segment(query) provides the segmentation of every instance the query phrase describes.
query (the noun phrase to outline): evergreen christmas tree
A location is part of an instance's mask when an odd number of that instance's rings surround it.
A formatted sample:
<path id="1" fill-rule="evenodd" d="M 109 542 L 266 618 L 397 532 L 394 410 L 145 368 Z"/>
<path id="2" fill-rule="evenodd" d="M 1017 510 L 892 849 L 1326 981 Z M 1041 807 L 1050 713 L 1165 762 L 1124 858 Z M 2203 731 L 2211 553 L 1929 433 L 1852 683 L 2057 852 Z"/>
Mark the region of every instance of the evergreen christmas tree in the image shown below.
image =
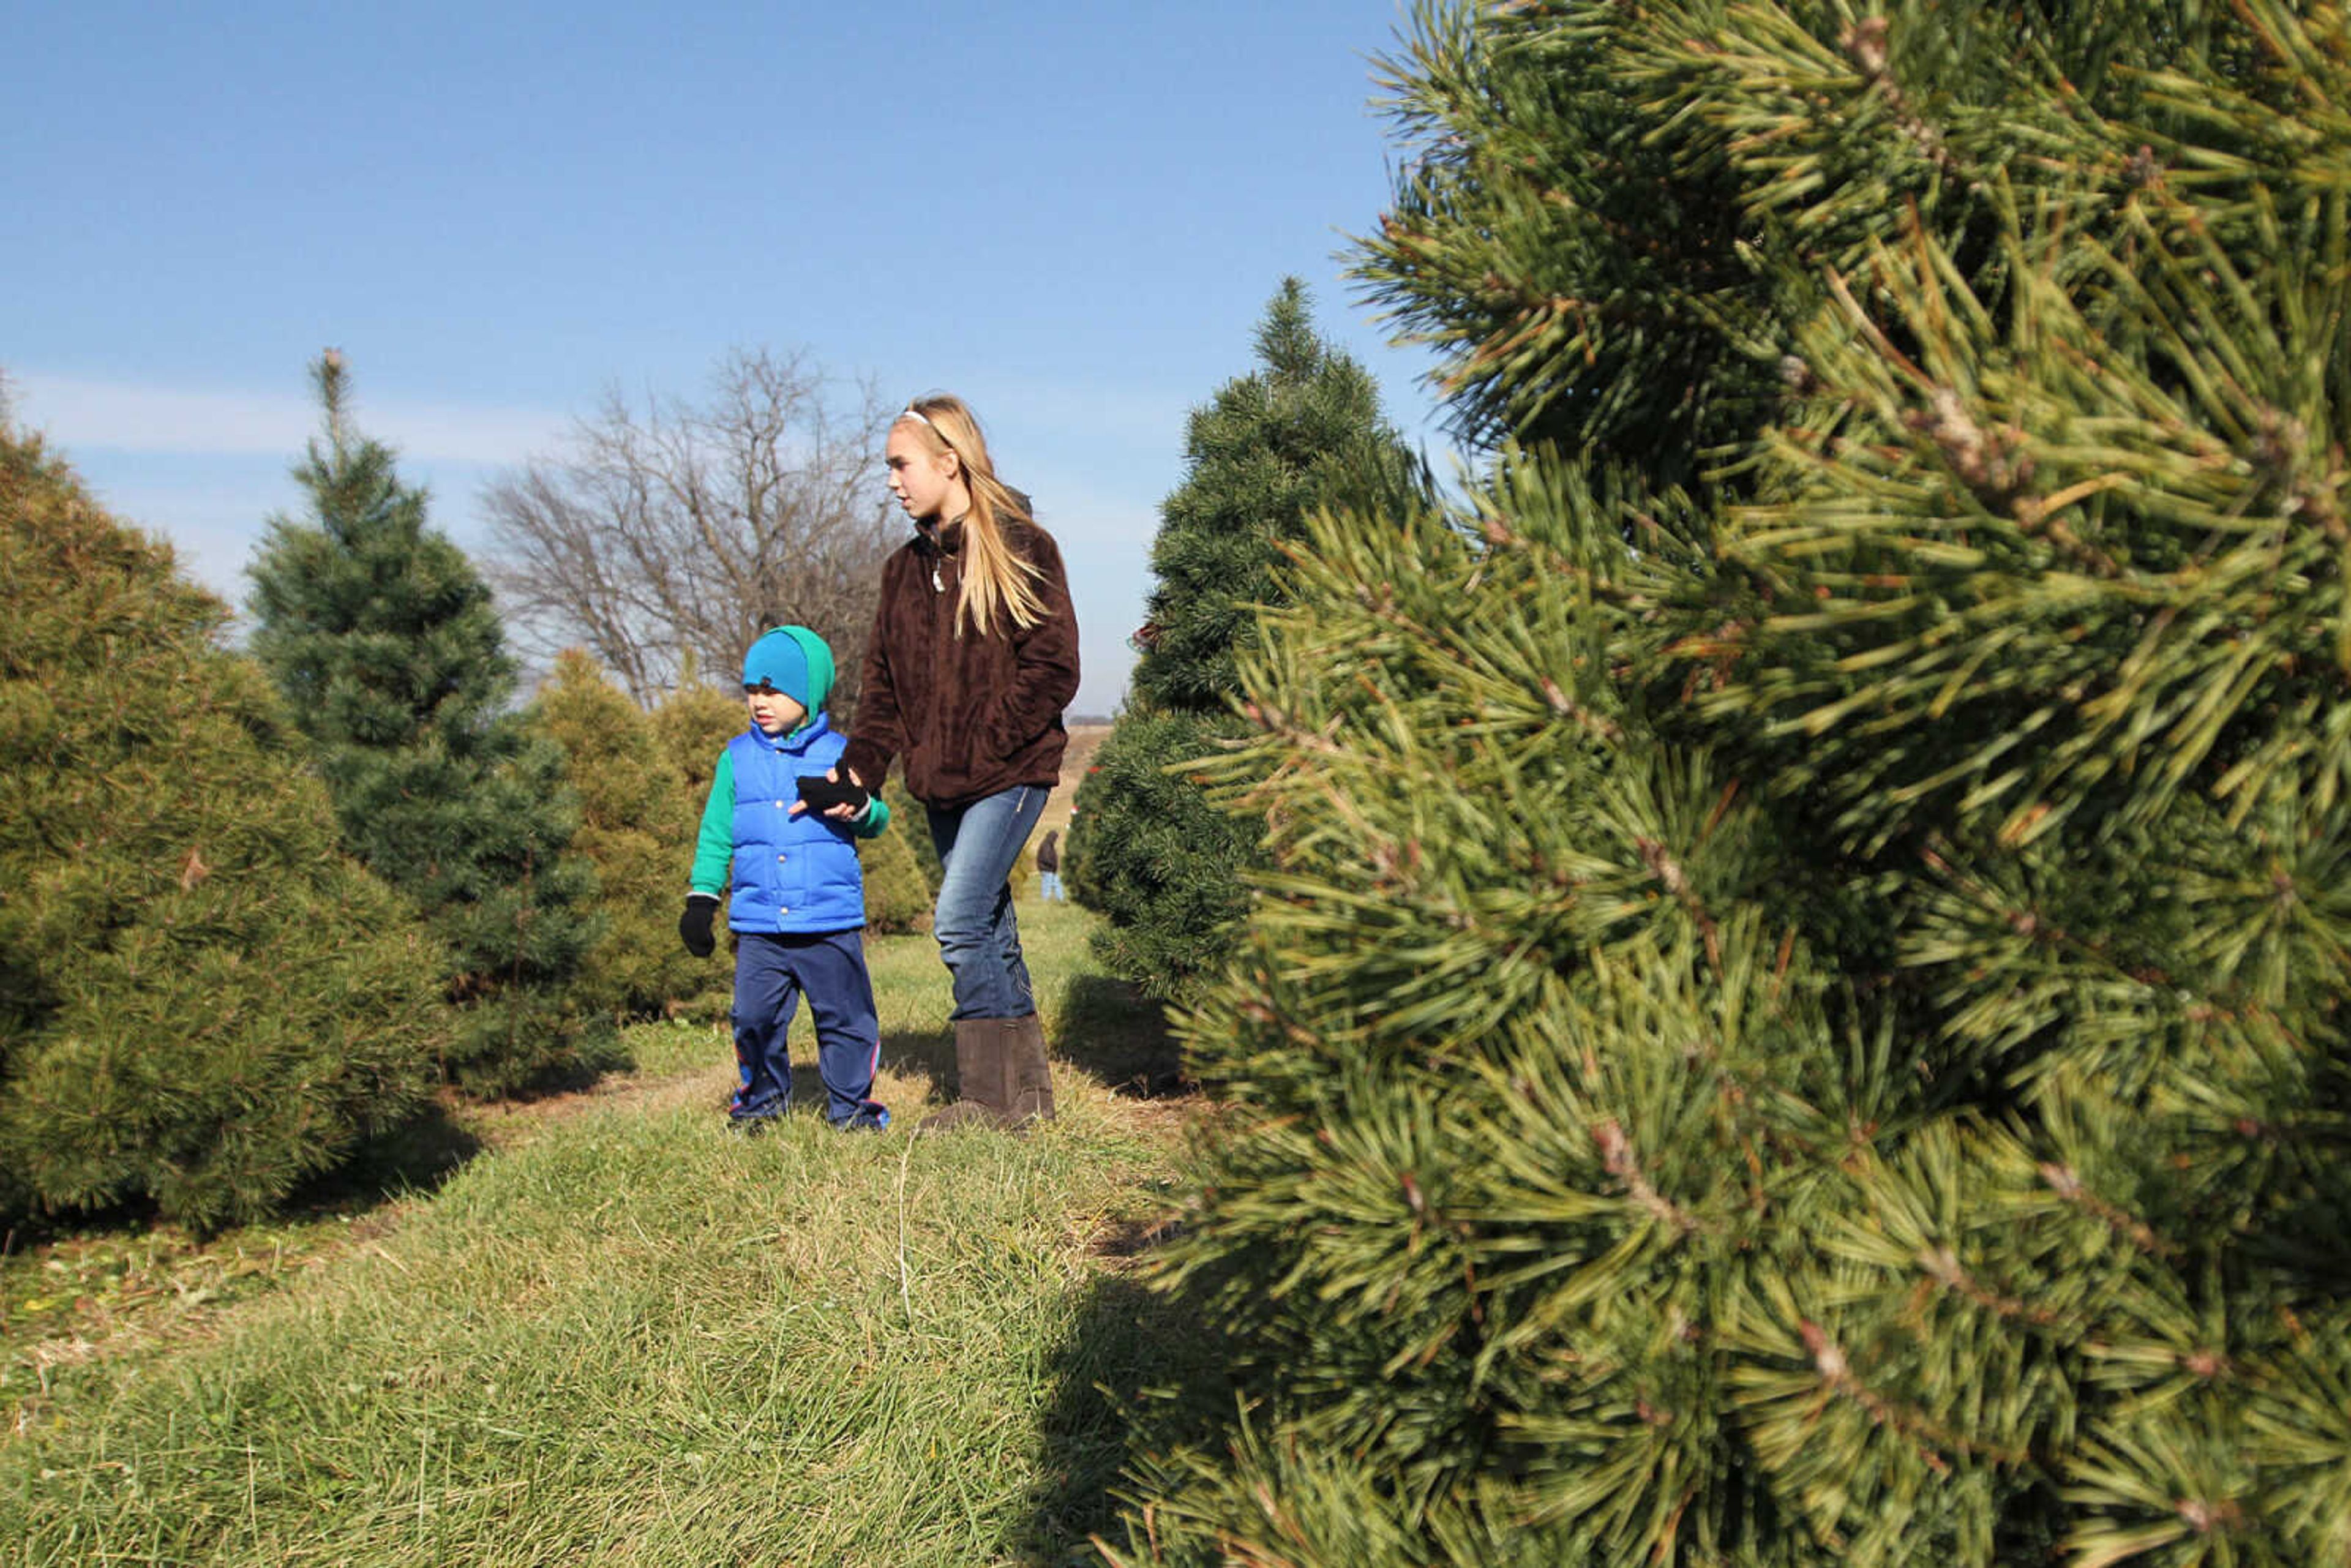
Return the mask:
<path id="1" fill-rule="evenodd" d="M 443 1070 L 469 1091 L 494 1094 L 600 1070 L 615 1060 L 612 1027 L 569 992 L 598 933 L 593 874 L 584 860 L 563 853 L 580 821 L 557 748 L 509 713 L 515 677 L 486 586 L 459 549 L 425 521 L 426 496 L 399 481 L 391 451 L 350 428 L 345 366 L 331 350 L 314 368 L 326 428 L 294 475 L 311 498 L 309 520 L 276 517 L 251 569 L 255 652 L 285 693 L 318 754 L 347 843 L 364 863 L 413 900 L 453 957 L 444 990 L 462 1011 Z"/>
<path id="2" fill-rule="evenodd" d="M 1228 1099 L 1167 1271 L 1226 1331 L 1234 1385 L 1221 1416 L 1144 1431 L 1123 1561 L 1319 1563 L 2300 1564 L 2351 1561 L 2351 1046 L 2346 1046 L 2351 645 L 2344 381 L 2351 372 L 2351 56 L 2340 11 L 2268 1 L 1973 5 L 1901 0 L 1867 17 L 1825 4 L 1531 5 L 1432 15 L 1394 74 L 1416 153 L 1364 276 L 1442 347 L 1467 429 L 1539 434 L 1450 520 L 1355 515 L 1314 522 L 1294 597 L 1244 673 L 1260 737 L 1228 767 L 1273 823 L 1273 868 L 1239 967 L 1186 1021 L 1188 1048 Z M 1696 270 L 1642 220 L 1719 197 L 1728 239 Z M 1671 385 L 1670 414 L 1629 415 Z"/>
<path id="3" fill-rule="evenodd" d="M 1257 830 L 1212 802 L 1190 762 L 1215 755 L 1249 729 L 1232 710 L 1238 690 L 1236 656 L 1255 645 L 1258 607 L 1282 600 L 1276 565 L 1316 507 L 1350 505 L 1371 511 L 1421 504 L 1429 490 L 1422 466 L 1381 414 L 1375 385 L 1362 367 L 1314 333 L 1308 292 L 1295 277 L 1283 280 L 1255 335 L 1259 370 L 1228 382 L 1188 418 L 1186 479 L 1165 500 L 1151 560 L 1155 577 L 1128 705 L 1080 788 L 1068 855 L 1075 898 L 1109 917 L 1094 944 L 1110 967 L 1159 997 L 1178 996 L 1221 962 L 1248 899 L 1238 874 L 1251 858 Z"/>
<path id="4" fill-rule="evenodd" d="M 650 717 L 664 755 L 680 778 L 690 813 L 698 813 L 708 797 L 718 758 L 729 740 L 748 727 L 747 714 L 742 696 L 712 686 L 692 671 L 653 708 Z"/>
<path id="5" fill-rule="evenodd" d="M 563 755 L 565 780 L 580 803 L 580 823 L 569 847 L 595 870 L 602 936 L 584 958 L 572 991 L 582 1007 L 620 1019 L 660 1018 L 687 1009 L 724 1011 L 726 1002 L 710 966 L 684 951 L 675 925 L 693 856 L 702 801 L 690 796 L 652 720 L 584 651 L 564 651 L 525 717 L 528 727 L 554 742 Z"/>
<path id="6" fill-rule="evenodd" d="M 925 876 L 916 848 L 917 842 L 928 844 L 927 830 L 918 811 L 911 819 L 893 810 L 889 828 L 873 839 L 857 841 L 863 885 L 867 930 L 877 935 L 907 935 L 929 930 L 936 895 Z"/>
<path id="7" fill-rule="evenodd" d="M 404 902 L 339 852 L 332 810 L 278 697 L 253 663 L 217 645 L 227 610 L 177 572 L 170 551 L 108 517 L 39 443 L 0 428 L 0 1217 L 151 1200 L 164 1216 L 204 1228 L 258 1217 L 419 1106 L 448 1017 L 434 993 L 438 954 Z"/>
<path id="8" fill-rule="evenodd" d="M 944 865 L 928 827 L 926 809 L 907 792 L 902 771 L 894 767 L 881 793 L 892 812 L 893 829 L 901 824 L 906 829 L 905 839 L 925 888 L 925 911 L 930 908 L 944 880 Z"/>

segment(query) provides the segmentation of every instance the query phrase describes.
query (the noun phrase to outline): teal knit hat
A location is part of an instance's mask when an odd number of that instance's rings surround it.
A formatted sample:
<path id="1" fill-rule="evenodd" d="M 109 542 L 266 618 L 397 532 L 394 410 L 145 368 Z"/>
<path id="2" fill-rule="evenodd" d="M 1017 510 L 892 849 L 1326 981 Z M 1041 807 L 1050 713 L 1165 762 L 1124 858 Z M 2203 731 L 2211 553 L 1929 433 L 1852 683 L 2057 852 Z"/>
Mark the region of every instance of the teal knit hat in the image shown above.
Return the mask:
<path id="1" fill-rule="evenodd" d="M 747 691 L 764 685 L 790 698 L 812 715 L 823 707 L 834 682 L 834 664 L 830 649 L 819 635 L 806 627 L 792 625 L 769 630 L 755 642 L 745 655 L 742 680 Z"/>

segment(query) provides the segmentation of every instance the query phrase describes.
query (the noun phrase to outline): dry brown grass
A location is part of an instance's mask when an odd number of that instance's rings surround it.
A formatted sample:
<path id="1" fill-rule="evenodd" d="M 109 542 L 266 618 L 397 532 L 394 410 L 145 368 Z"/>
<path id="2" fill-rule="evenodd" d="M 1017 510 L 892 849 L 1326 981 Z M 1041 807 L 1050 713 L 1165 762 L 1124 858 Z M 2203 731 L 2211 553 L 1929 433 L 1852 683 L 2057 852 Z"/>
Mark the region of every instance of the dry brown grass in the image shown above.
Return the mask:
<path id="1" fill-rule="evenodd" d="M 1075 793 L 1095 753 L 1111 730 L 1109 725 L 1079 725 L 1069 727 L 1069 745 L 1061 768 L 1061 785 L 1054 790 L 1040 819 L 1036 837 L 1050 830 L 1068 831 Z"/>

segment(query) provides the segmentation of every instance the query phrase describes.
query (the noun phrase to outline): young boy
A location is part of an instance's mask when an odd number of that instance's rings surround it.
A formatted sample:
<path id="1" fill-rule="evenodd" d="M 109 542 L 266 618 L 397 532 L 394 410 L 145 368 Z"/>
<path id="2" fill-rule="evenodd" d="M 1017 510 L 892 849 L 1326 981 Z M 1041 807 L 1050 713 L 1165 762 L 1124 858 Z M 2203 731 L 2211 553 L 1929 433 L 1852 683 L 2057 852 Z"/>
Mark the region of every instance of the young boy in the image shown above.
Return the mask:
<path id="1" fill-rule="evenodd" d="M 751 727 L 730 741 L 718 761 L 703 818 L 680 936 L 689 953 L 705 957 L 715 950 L 714 920 L 723 888 L 733 882 L 727 925 L 738 937 L 732 1019 L 741 1081 L 729 1107 L 733 1129 L 758 1133 L 786 1110 L 792 1095 L 787 1032 L 801 993 L 809 998 L 831 1124 L 849 1131 L 878 1131 L 889 1125 L 888 1111 L 870 1097 L 878 1060 L 879 1034 L 872 988 L 861 945 L 864 914 L 862 875 L 852 837 L 873 837 L 889 823 L 888 807 L 873 794 L 820 811 L 799 799 L 799 778 L 826 774 L 847 743 L 828 723 L 825 708 L 836 671 L 825 641 L 804 626 L 786 626 L 765 632 L 746 653 L 742 677 Z"/>

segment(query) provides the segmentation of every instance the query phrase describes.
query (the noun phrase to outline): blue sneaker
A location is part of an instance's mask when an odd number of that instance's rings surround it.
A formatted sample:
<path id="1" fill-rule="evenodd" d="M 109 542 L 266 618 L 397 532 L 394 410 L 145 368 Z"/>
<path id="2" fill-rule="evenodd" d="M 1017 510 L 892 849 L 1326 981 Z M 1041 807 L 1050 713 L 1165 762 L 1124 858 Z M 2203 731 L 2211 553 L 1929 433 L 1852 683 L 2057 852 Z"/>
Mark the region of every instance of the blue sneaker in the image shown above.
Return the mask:
<path id="1" fill-rule="evenodd" d="M 886 1129 L 891 1123 L 888 1110 L 878 1105 L 869 1105 L 867 1108 L 833 1124 L 838 1130 L 846 1133 L 878 1133 Z"/>

